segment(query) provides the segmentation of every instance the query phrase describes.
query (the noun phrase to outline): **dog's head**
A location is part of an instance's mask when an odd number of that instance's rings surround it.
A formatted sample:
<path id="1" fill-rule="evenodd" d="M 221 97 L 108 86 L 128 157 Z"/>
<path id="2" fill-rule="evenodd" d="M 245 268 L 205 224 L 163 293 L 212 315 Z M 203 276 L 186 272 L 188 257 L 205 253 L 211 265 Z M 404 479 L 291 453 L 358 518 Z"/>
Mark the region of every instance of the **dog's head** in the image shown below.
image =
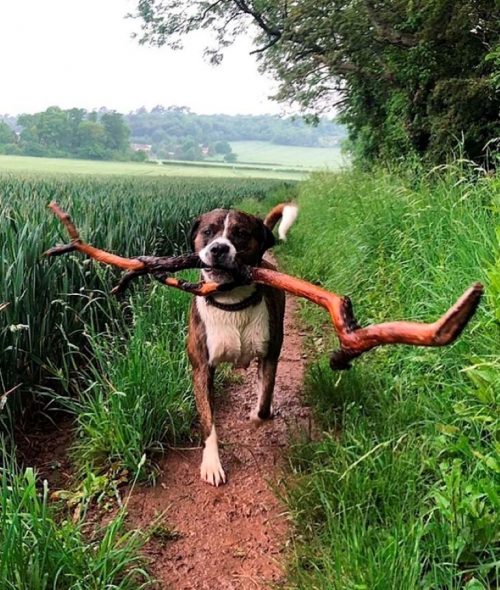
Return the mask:
<path id="1" fill-rule="evenodd" d="M 216 209 L 198 217 L 194 222 L 191 231 L 190 237 L 193 250 L 199 254 L 201 261 L 210 266 L 231 268 L 239 264 L 255 266 L 260 264 L 264 252 L 275 244 L 275 239 L 271 231 L 259 217 L 238 211 L 223 209 Z M 210 274 L 214 280 L 224 280 L 224 273 L 214 271 Z"/>

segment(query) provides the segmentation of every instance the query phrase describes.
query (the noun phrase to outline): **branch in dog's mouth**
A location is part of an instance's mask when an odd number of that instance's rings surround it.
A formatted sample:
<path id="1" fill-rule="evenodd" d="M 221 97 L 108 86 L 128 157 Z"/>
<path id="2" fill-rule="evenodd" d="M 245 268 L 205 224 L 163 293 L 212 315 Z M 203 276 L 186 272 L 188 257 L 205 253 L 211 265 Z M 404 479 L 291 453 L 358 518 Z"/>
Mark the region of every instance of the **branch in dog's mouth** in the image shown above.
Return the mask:
<path id="1" fill-rule="evenodd" d="M 401 344 L 438 347 L 450 344 L 459 336 L 477 309 L 483 292 L 483 286 L 479 283 L 472 285 L 443 316 L 433 323 L 396 321 L 363 327 L 359 326 L 354 316 L 350 300 L 301 279 L 266 268 L 241 265 L 228 267 L 211 267 L 204 263 L 196 253 L 167 257 L 141 256 L 133 258 L 124 258 L 94 247 L 82 241 L 79 234 L 70 217 L 53 201 L 49 206 L 65 227 L 71 239 L 71 243 L 50 249 L 45 254 L 49 256 L 58 256 L 69 252 L 78 251 L 100 262 L 118 267 L 126 271 L 119 283 L 111 292 L 115 294 L 123 292 L 135 278 L 146 275 L 151 275 L 164 284 L 187 292 L 191 294 L 204 297 L 239 286 L 255 282 L 305 298 L 325 308 L 329 313 L 341 347 L 331 355 L 330 366 L 338 370 L 350 368 L 351 361 L 365 352 L 378 346 L 390 344 Z M 171 274 L 186 269 L 198 269 L 229 273 L 233 281 L 220 283 L 215 280 L 193 283 L 171 276 Z"/>

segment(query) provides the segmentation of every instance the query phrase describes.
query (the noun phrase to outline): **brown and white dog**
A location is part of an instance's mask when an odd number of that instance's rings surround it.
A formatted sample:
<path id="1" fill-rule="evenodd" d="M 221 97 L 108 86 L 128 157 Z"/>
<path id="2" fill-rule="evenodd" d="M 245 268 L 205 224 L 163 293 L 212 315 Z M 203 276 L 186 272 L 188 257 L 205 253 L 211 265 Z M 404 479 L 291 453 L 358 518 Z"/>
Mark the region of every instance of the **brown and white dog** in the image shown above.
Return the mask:
<path id="1" fill-rule="evenodd" d="M 228 362 L 238 367 L 247 368 L 253 359 L 258 358 L 258 402 L 250 417 L 256 424 L 273 417 L 272 400 L 277 366 L 283 339 L 283 324 L 285 301 L 284 292 L 267 286 L 252 284 L 238 287 L 210 297 L 196 297 L 191 308 L 188 339 L 188 354 L 192 366 L 194 390 L 204 443 L 203 455 L 200 471 L 202 480 L 216 486 L 226 482 L 226 477 L 220 461 L 213 411 L 213 386 L 215 369 L 221 362 Z M 263 260 L 264 253 L 276 243 L 272 231 L 280 219 L 279 238 L 285 241 L 287 232 L 296 219 L 298 210 L 295 205 L 284 203 L 277 206 L 263 219 L 235 210 L 217 209 L 196 218 L 191 230 L 191 240 L 193 249 L 205 264 L 216 267 L 220 266 L 228 268 L 241 263 L 253 266 L 270 265 Z M 222 284 L 231 282 L 232 275 L 219 269 L 202 270 L 202 278 Z"/>

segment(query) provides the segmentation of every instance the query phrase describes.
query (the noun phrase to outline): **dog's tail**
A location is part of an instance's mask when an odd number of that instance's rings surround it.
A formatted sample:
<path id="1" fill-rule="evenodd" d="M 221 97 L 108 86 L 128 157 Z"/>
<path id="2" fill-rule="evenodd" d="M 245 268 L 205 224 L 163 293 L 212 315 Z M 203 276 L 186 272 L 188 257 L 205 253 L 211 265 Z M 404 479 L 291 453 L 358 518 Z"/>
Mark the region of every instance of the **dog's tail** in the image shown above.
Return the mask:
<path id="1" fill-rule="evenodd" d="M 278 222 L 280 221 L 278 232 L 279 239 L 285 242 L 287 233 L 290 228 L 296 220 L 298 213 L 298 206 L 292 203 L 281 203 L 274 207 L 267 215 L 263 223 L 272 231 Z"/>

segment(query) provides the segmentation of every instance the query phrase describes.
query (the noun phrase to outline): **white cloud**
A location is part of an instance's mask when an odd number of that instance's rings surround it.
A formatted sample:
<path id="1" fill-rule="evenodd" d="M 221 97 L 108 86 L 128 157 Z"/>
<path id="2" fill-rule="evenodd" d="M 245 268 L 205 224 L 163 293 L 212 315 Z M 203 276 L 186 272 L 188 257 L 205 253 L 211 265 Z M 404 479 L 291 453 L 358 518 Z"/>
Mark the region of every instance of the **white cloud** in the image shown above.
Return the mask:
<path id="1" fill-rule="evenodd" d="M 166 48 L 141 47 L 131 36 L 131 31 L 139 29 L 139 23 L 123 17 L 135 7 L 135 0 L 16 0 L 12 2 L 4 0 L 0 5 L 0 44 L 2 87 L 0 94 L 0 113 L 15 114 L 42 110 L 50 106 L 96 108 L 103 106 L 125 112 L 144 105 L 149 108 L 158 104 L 187 106 L 198 113 L 279 113 L 283 108 L 266 98 L 274 92 L 275 83 L 257 72 L 255 58 L 249 55 L 250 39 L 242 39 L 228 50 L 223 65 L 216 67 L 210 65 L 202 58 L 202 51 L 210 37 L 206 31 L 187 41 L 184 51 L 174 52 Z"/>

